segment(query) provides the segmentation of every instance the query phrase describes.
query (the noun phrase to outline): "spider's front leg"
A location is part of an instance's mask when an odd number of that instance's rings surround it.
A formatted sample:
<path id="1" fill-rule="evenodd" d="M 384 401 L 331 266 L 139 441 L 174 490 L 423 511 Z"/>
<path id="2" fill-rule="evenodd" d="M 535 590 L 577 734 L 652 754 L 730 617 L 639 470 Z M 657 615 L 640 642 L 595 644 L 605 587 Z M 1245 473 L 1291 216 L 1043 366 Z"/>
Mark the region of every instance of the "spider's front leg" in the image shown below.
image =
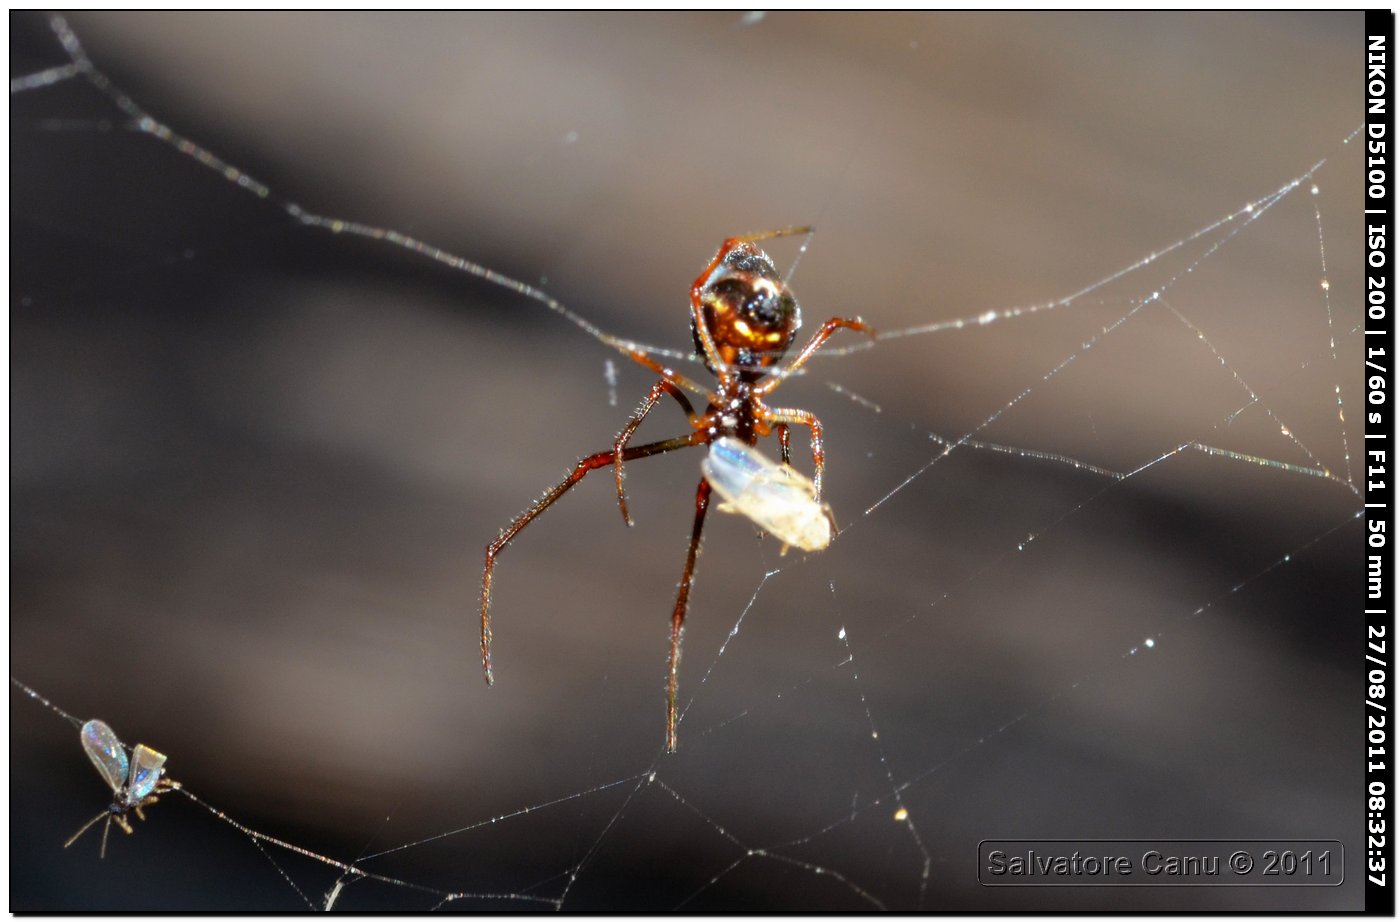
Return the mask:
<path id="1" fill-rule="evenodd" d="M 663 393 L 669 394 L 677 401 L 689 420 L 694 424 L 695 416 L 694 407 L 681 390 L 667 378 L 663 377 L 652 387 L 647 396 L 614 441 L 614 462 L 616 486 L 619 506 L 626 525 L 630 528 L 633 523 L 628 510 L 623 482 L 624 476 L 624 451 L 636 430 L 660 399 Z"/>
<path id="2" fill-rule="evenodd" d="M 613 449 L 591 455 L 580 461 L 565 479 L 549 491 L 518 517 L 486 548 L 481 601 L 481 653 L 485 678 L 488 685 L 494 682 L 491 659 L 490 595 L 494 565 L 497 557 L 518 533 L 577 483 L 590 471 L 614 464 L 616 453 Z M 703 443 L 706 437 L 704 432 L 696 432 L 686 436 L 624 449 L 621 458 L 627 461 Z"/>
<path id="3" fill-rule="evenodd" d="M 811 432 L 811 447 L 813 459 L 814 471 L 812 480 L 814 489 L 814 499 L 819 505 L 821 501 L 824 470 L 824 453 L 822 425 L 815 415 L 807 411 L 792 409 L 766 409 L 763 414 L 770 422 L 776 424 L 799 425 L 808 427 Z M 786 448 L 784 444 L 784 462 L 788 461 Z M 780 438 L 787 433 L 785 428 Z"/>
<path id="4" fill-rule="evenodd" d="M 702 477 L 698 485 L 695 502 L 695 517 L 684 569 L 672 618 L 668 677 L 667 738 L 667 752 L 674 753 L 677 747 L 677 708 L 678 672 L 682 631 L 699 548 L 704 520 L 708 509 L 711 490 L 709 482 Z"/>

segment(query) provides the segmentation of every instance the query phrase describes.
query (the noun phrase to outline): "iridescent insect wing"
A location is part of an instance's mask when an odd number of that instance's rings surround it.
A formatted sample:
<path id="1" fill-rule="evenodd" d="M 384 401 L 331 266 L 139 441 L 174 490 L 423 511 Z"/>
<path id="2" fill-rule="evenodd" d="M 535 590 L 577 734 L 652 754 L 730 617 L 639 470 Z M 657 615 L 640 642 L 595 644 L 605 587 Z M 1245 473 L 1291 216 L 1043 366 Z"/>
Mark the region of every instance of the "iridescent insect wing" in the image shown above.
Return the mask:
<path id="1" fill-rule="evenodd" d="M 736 438 L 724 437 L 713 442 L 706 457 L 702 460 L 702 470 L 706 478 L 723 499 L 732 503 L 736 497 L 751 487 L 764 470 L 765 459 L 753 449 Z"/>
<path id="2" fill-rule="evenodd" d="M 814 485 L 790 467 L 775 463 L 739 440 L 727 437 L 715 441 L 702 464 L 702 471 L 714 490 L 725 502 L 719 510 L 742 514 L 787 545 L 811 551 L 822 550 L 830 544 L 832 533 L 829 508 L 816 500 Z"/>
<path id="3" fill-rule="evenodd" d="M 143 744 L 137 744 L 133 751 L 126 800 L 129 805 L 137 805 L 154 790 L 161 776 L 161 771 L 167 757 Z"/>
<path id="4" fill-rule="evenodd" d="M 84 724 L 81 731 L 81 738 L 84 749 L 92 762 L 114 792 L 119 792 L 128 781 L 129 765 L 126 750 L 110 727 L 100 720 L 92 720 Z"/>

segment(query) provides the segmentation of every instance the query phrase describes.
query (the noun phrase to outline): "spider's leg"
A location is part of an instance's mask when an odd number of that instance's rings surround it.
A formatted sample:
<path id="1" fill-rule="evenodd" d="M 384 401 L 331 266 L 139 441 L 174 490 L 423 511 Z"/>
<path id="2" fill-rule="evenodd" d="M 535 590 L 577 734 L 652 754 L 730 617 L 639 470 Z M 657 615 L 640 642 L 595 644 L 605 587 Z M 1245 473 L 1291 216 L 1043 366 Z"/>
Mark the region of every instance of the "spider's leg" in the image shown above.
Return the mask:
<path id="1" fill-rule="evenodd" d="M 792 409 L 766 409 L 763 414 L 770 422 L 783 424 L 807 426 L 811 432 L 811 445 L 814 467 L 813 483 L 815 500 L 820 503 L 821 499 L 824 468 L 823 433 L 822 425 L 815 415 L 807 411 Z"/>
<path id="2" fill-rule="evenodd" d="M 492 684 L 494 680 L 490 656 L 491 632 L 489 610 L 493 568 L 498 555 L 521 530 L 591 471 L 614 463 L 615 452 L 610 450 L 591 455 L 580 461 L 564 480 L 546 493 L 507 527 L 496 540 L 486 547 L 482 588 L 481 615 L 481 647 L 483 667 L 487 683 Z M 625 449 L 622 453 L 623 461 L 629 461 L 672 450 L 702 444 L 706 439 L 706 433 L 696 432 L 690 435 Z"/>
<path id="3" fill-rule="evenodd" d="M 754 388 L 755 393 L 761 396 L 768 394 L 781 384 L 784 380 L 804 364 L 826 341 L 837 330 L 843 328 L 866 333 L 873 337 L 876 335 L 874 330 L 858 318 L 854 319 L 840 318 L 832 318 L 825 322 L 813 337 L 790 363 Z"/>
<path id="4" fill-rule="evenodd" d="M 711 490 L 709 482 L 702 477 L 697 488 L 695 503 L 695 517 L 684 569 L 672 618 L 668 680 L 667 729 L 667 752 L 675 752 L 677 747 L 677 710 L 676 706 L 681 637 L 705 516 L 708 509 Z"/>
<path id="5" fill-rule="evenodd" d="M 694 408 L 682 391 L 664 377 L 652 387 L 644 401 L 632 416 L 614 441 L 614 461 L 616 485 L 619 505 L 624 521 L 629 527 L 633 524 L 628 511 L 623 483 L 623 454 L 634 432 L 655 406 L 663 393 L 668 393 L 678 402 L 688 418 L 693 421 L 695 417 Z"/>
<path id="6" fill-rule="evenodd" d="M 782 237 L 812 235 L 816 232 L 814 226 L 805 225 L 803 226 L 792 226 L 771 230 L 751 233 L 732 238 L 726 241 L 726 245 L 741 243 L 753 243 Z"/>
<path id="7" fill-rule="evenodd" d="M 781 461 L 785 465 L 790 465 L 790 438 L 788 425 L 784 423 L 779 423 L 773 427 L 776 431 L 779 439 Z"/>
<path id="8" fill-rule="evenodd" d="M 700 385 L 670 368 L 658 362 L 645 352 L 633 350 L 627 353 L 637 363 L 660 375 L 679 387 L 707 397 L 711 402 L 715 402 L 715 394 Z"/>

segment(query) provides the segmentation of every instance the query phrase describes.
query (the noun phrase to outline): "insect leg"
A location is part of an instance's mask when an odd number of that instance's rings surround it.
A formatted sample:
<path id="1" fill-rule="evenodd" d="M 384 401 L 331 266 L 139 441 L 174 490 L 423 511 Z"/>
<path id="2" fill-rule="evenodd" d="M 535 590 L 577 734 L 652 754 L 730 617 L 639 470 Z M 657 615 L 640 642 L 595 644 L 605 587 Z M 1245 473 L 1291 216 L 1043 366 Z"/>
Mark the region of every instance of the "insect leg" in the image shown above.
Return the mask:
<path id="1" fill-rule="evenodd" d="M 64 848 L 68 848 L 96 823 L 105 817 L 110 815 L 110 811 L 104 810 L 85 824 L 72 836 L 65 842 Z"/>

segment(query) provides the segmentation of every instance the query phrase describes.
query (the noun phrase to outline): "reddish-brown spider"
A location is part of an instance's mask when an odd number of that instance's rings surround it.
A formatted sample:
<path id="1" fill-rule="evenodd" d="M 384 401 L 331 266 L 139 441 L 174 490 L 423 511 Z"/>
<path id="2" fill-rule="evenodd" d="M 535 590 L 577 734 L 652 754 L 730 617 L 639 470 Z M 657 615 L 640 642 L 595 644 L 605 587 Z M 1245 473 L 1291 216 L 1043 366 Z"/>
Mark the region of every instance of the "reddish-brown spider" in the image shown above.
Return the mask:
<path id="1" fill-rule="evenodd" d="M 812 412 L 767 407 L 762 400 L 811 357 L 836 330 L 843 328 L 874 334 L 860 319 L 830 318 L 784 369 L 769 371 L 786 353 L 801 323 L 799 306 L 768 256 L 754 243 L 774 238 L 812 233 L 809 227 L 795 227 L 727 239 L 691 287 L 691 327 L 696 350 L 717 380 L 716 390 L 708 390 L 637 350 L 629 353 L 634 360 L 662 376 L 614 440 L 613 449 L 584 457 L 567 477 L 518 517 L 486 548 L 481 601 L 481 653 L 487 684 L 493 683 L 489 608 L 493 566 L 502 549 L 526 526 L 592 470 L 613 466 L 619 505 L 626 524 L 631 525 L 623 484 L 623 462 L 731 437 L 751 445 L 777 431 L 783 464 L 790 463 L 788 425 L 806 426 L 811 432 L 814 501 L 820 505 L 824 468 L 822 426 Z M 702 477 L 696 490 L 694 523 L 671 623 L 667 703 L 666 750 L 676 750 L 677 680 L 682 630 L 705 516 L 710 504 L 711 484 Z M 629 448 L 633 432 L 667 393 L 681 406 L 694 430 L 691 434 Z M 706 411 L 697 414 L 682 388 L 706 397 Z"/>

